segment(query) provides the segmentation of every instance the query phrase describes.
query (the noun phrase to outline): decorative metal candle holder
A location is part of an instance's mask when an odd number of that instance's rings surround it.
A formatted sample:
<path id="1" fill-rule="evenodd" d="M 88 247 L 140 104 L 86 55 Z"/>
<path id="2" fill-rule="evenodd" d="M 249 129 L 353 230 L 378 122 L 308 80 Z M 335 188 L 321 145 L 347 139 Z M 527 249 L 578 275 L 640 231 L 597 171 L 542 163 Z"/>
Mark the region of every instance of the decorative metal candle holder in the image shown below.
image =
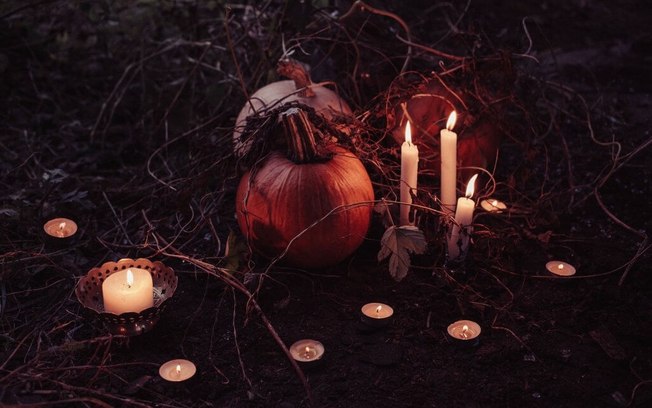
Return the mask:
<path id="1" fill-rule="evenodd" d="M 141 258 L 135 260 L 127 258 L 114 262 L 107 262 L 99 267 L 92 268 L 78 283 L 75 291 L 78 299 L 83 306 L 98 315 L 111 334 L 132 336 L 144 333 L 152 329 L 159 319 L 160 314 L 166 305 L 166 301 L 172 297 L 177 287 L 178 279 L 173 269 L 166 266 L 160 261 L 153 262 L 147 259 Z M 138 313 L 134 312 L 123 313 L 119 315 L 105 312 L 102 285 L 103 281 L 113 273 L 130 268 L 136 268 L 148 270 L 152 274 L 154 305 Z"/>

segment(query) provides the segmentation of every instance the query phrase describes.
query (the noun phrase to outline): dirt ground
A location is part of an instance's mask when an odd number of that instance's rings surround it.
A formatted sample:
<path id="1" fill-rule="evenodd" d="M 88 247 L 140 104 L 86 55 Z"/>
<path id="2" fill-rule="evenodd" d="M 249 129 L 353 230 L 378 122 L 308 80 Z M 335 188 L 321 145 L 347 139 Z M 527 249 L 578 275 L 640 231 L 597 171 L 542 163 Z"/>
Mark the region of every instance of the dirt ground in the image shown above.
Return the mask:
<path id="1" fill-rule="evenodd" d="M 635 1 L 582 0 L 530 2 L 493 1 L 432 3 L 378 0 L 361 9 L 346 1 L 224 3 L 220 1 L 163 0 L 0 2 L 0 406 L 194 407 L 619 407 L 652 405 L 652 285 L 648 235 L 652 230 L 650 129 L 652 41 L 652 4 Z M 278 78 L 274 69 L 285 48 L 294 50 L 293 57 L 311 65 L 314 81 L 333 81 L 356 115 L 360 137 L 351 141 L 371 176 L 377 200 L 394 195 L 398 148 L 386 135 L 387 102 L 397 102 L 389 90 L 439 75 L 459 93 L 480 98 L 489 88 L 498 93 L 500 146 L 492 182 L 485 176 L 479 194 L 496 196 L 510 206 L 502 215 L 476 211 L 472 248 L 463 268 L 446 268 L 444 242 L 435 213 L 423 211 L 419 224 L 429 244 L 425 253 L 412 256 L 412 269 L 400 283 L 391 278 L 387 263 L 376 260 L 384 227 L 377 213 L 364 243 L 351 257 L 336 266 L 318 270 L 302 270 L 266 260 L 248 251 L 235 220 L 235 191 L 244 166 L 230 151 L 236 115 L 252 91 Z M 161 261 L 175 270 L 179 285 L 152 331 L 133 337 L 110 335 L 95 314 L 82 307 L 74 292 L 80 277 L 105 262 L 140 257 Z M 301 338 L 315 338 L 325 345 L 323 361 L 304 368 L 305 385 L 271 333 L 270 326 L 286 346 Z M 72 242 L 56 248 L 44 238 L 43 222 L 58 215 L 73 218 L 80 227 Z M 389 327 L 373 331 L 359 320 L 360 306 L 375 301 L 390 304 L 396 312 Z M 158 377 L 158 366 L 176 357 L 194 361 L 198 374 L 186 383 L 170 384 Z M 458 345 L 447 335 L 446 326 L 462 317 L 478 322 L 483 329 L 475 348 Z M 439 180 L 426 173 L 420 180 L 419 203 L 431 208 Z M 561 279 L 544 270 L 547 260 L 561 259 L 577 266 L 577 275 Z"/>

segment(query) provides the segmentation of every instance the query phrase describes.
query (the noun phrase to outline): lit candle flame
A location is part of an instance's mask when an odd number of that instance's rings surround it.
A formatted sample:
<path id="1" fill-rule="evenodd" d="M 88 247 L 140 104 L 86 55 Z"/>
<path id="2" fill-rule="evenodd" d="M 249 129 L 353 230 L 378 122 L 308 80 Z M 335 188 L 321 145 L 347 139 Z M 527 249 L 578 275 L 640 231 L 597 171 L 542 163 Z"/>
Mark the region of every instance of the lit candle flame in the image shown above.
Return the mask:
<path id="1" fill-rule="evenodd" d="M 448 118 L 446 126 L 446 129 L 450 131 L 454 128 L 456 122 L 457 116 L 455 111 L 452 111 Z"/>
<path id="2" fill-rule="evenodd" d="M 475 174 L 469 181 L 467 185 L 465 197 L 470 199 L 473 195 L 474 194 L 475 182 L 478 176 L 478 174 Z"/>
<path id="3" fill-rule="evenodd" d="M 377 315 L 381 312 L 382 308 L 382 305 L 378 305 L 376 309 L 375 310 L 375 311 Z"/>
<path id="4" fill-rule="evenodd" d="M 311 351 L 312 351 L 310 346 L 306 346 L 305 349 L 304 356 L 307 360 L 308 359 L 312 358 L 312 354 Z"/>
<path id="5" fill-rule="evenodd" d="M 408 145 L 411 145 L 412 143 L 411 126 L 409 120 L 406 125 L 405 132 L 405 140 Z"/>
<path id="6" fill-rule="evenodd" d="M 460 334 L 461 337 L 466 339 L 467 338 L 469 337 L 468 331 L 469 333 L 469 328 L 467 324 L 463 325 L 462 330 Z"/>
<path id="7" fill-rule="evenodd" d="M 129 269 L 127 269 L 127 273 L 126 277 L 127 285 L 130 289 L 133 284 L 134 282 L 134 277 L 132 271 Z"/>
<path id="8" fill-rule="evenodd" d="M 182 369 L 180 364 L 177 364 L 175 370 L 177 376 L 180 375 Z"/>
<path id="9" fill-rule="evenodd" d="M 559 270 L 563 270 L 564 269 L 564 265 L 561 263 L 560 264 L 559 263 L 557 267 Z"/>
<path id="10" fill-rule="evenodd" d="M 497 207 L 498 205 L 498 201 L 494 199 L 494 200 L 491 201 L 491 205 L 494 207 Z"/>
<path id="11" fill-rule="evenodd" d="M 61 222 L 58 227 L 57 234 L 60 237 L 64 237 L 65 233 L 66 222 Z"/>

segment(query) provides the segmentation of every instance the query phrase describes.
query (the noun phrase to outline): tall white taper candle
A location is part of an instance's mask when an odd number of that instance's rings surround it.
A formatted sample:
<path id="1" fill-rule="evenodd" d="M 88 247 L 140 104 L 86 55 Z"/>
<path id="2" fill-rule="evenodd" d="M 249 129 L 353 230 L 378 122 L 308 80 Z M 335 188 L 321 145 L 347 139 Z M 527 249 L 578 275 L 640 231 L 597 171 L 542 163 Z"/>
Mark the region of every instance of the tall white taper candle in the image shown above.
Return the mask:
<path id="1" fill-rule="evenodd" d="M 446 128 L 442 129 L 440 133 L 441 138 L 440 147 L 441 171 L 440 177 L 441 183 L 441 197 L 442 209 L 451 213 L 455 211 L 456 193 L 457 167 L 457 134 L 451 130 L 455 127 L 456 117 L 456 113 L 454 110 L 449 116 L 447 121 Z"/>
<path id="2" fill-rule="evenodd" d="M 410 123 L 409 120 L 406 125 L 405 134 L 405 141 L 402 145 L 401 150 L 401 168 L 400 191 L 400 199 L 401 203 L 400 210 L 400 225 L 411 225 L 410 216 L 412 200 L 412 194 L 416 194 L 417 185 L 418 159 L 419 155 L 417 146 L 412 143 Z"/>

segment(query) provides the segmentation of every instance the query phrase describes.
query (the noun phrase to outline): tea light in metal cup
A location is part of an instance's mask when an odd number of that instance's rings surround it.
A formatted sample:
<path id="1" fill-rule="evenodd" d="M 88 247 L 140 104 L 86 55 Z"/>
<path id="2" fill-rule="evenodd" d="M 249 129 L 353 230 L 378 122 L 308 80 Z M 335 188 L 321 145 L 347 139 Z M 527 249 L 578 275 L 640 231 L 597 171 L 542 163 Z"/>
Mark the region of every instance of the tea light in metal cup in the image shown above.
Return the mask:
<path id="1" fill-rule="evenodd" d="M 561 261 L 554 260 L 546 263 L 546 269 L 550 272 L 556 275 L 565 277 L 574 275 L 576 272 L 576 268 L 572 265 L 568 263 Z"/>
<path id="2" fill-rule="evenodd" d="M 171 382 L 180 382 L 188 380 L 194 376 L 196 372 L 196 367 L 193 362 L 183 359 L 175 359 L 167 362 L 160 366 L 159 371 L 159 375 L 164 379 Z"/>
<path id="3" fill-rule="evenodd" d="M 361 309 L 362 317 L 362 321 L 365 323 L 375 327 L 379 327 L 387 325 L 391 321 L 394 311 L 392 307 L 384 303 L 372 302 L 364 305 Z"/>
<path id="4" fill-rule="evenodd" d="M 490 199 L 482 200 L 480 204 L 483 209 L 488 212 L 493 213 L 502 213 L 507 207 L 505 203 L 501 201 L 491 198 Z"/>
<path id="5" fill-rule="evenodd" d="M 318 361 L 323 357 L 325 350 L 323 344 L 317 340 L 309 339 L 302 339 L 292 344 L 289 350 L 293 358 L 297 361 L 303 363 L 308 363 Z"/>
<path id="6" fill-rule="evenodd" d="M 477 344 L 479 340 L 479 336 L 481 332 L 481 328 L 478 323 L 470 320 L 459 320 L 449 325 L 447 329 L 449 336 L 456 340 L 465 343 L 463 344 L 473 345 Z"/>
<path id="7" fill-rule="evenodd" d="M 72 236 L 76 233 L 78 229 L 77 224 L 73 220 L 66 218 L 56 218 L 48 221 L 44 224 L 44 230 L 47 235 L 51 237 L 62 239 L 68 238 Z"/>

